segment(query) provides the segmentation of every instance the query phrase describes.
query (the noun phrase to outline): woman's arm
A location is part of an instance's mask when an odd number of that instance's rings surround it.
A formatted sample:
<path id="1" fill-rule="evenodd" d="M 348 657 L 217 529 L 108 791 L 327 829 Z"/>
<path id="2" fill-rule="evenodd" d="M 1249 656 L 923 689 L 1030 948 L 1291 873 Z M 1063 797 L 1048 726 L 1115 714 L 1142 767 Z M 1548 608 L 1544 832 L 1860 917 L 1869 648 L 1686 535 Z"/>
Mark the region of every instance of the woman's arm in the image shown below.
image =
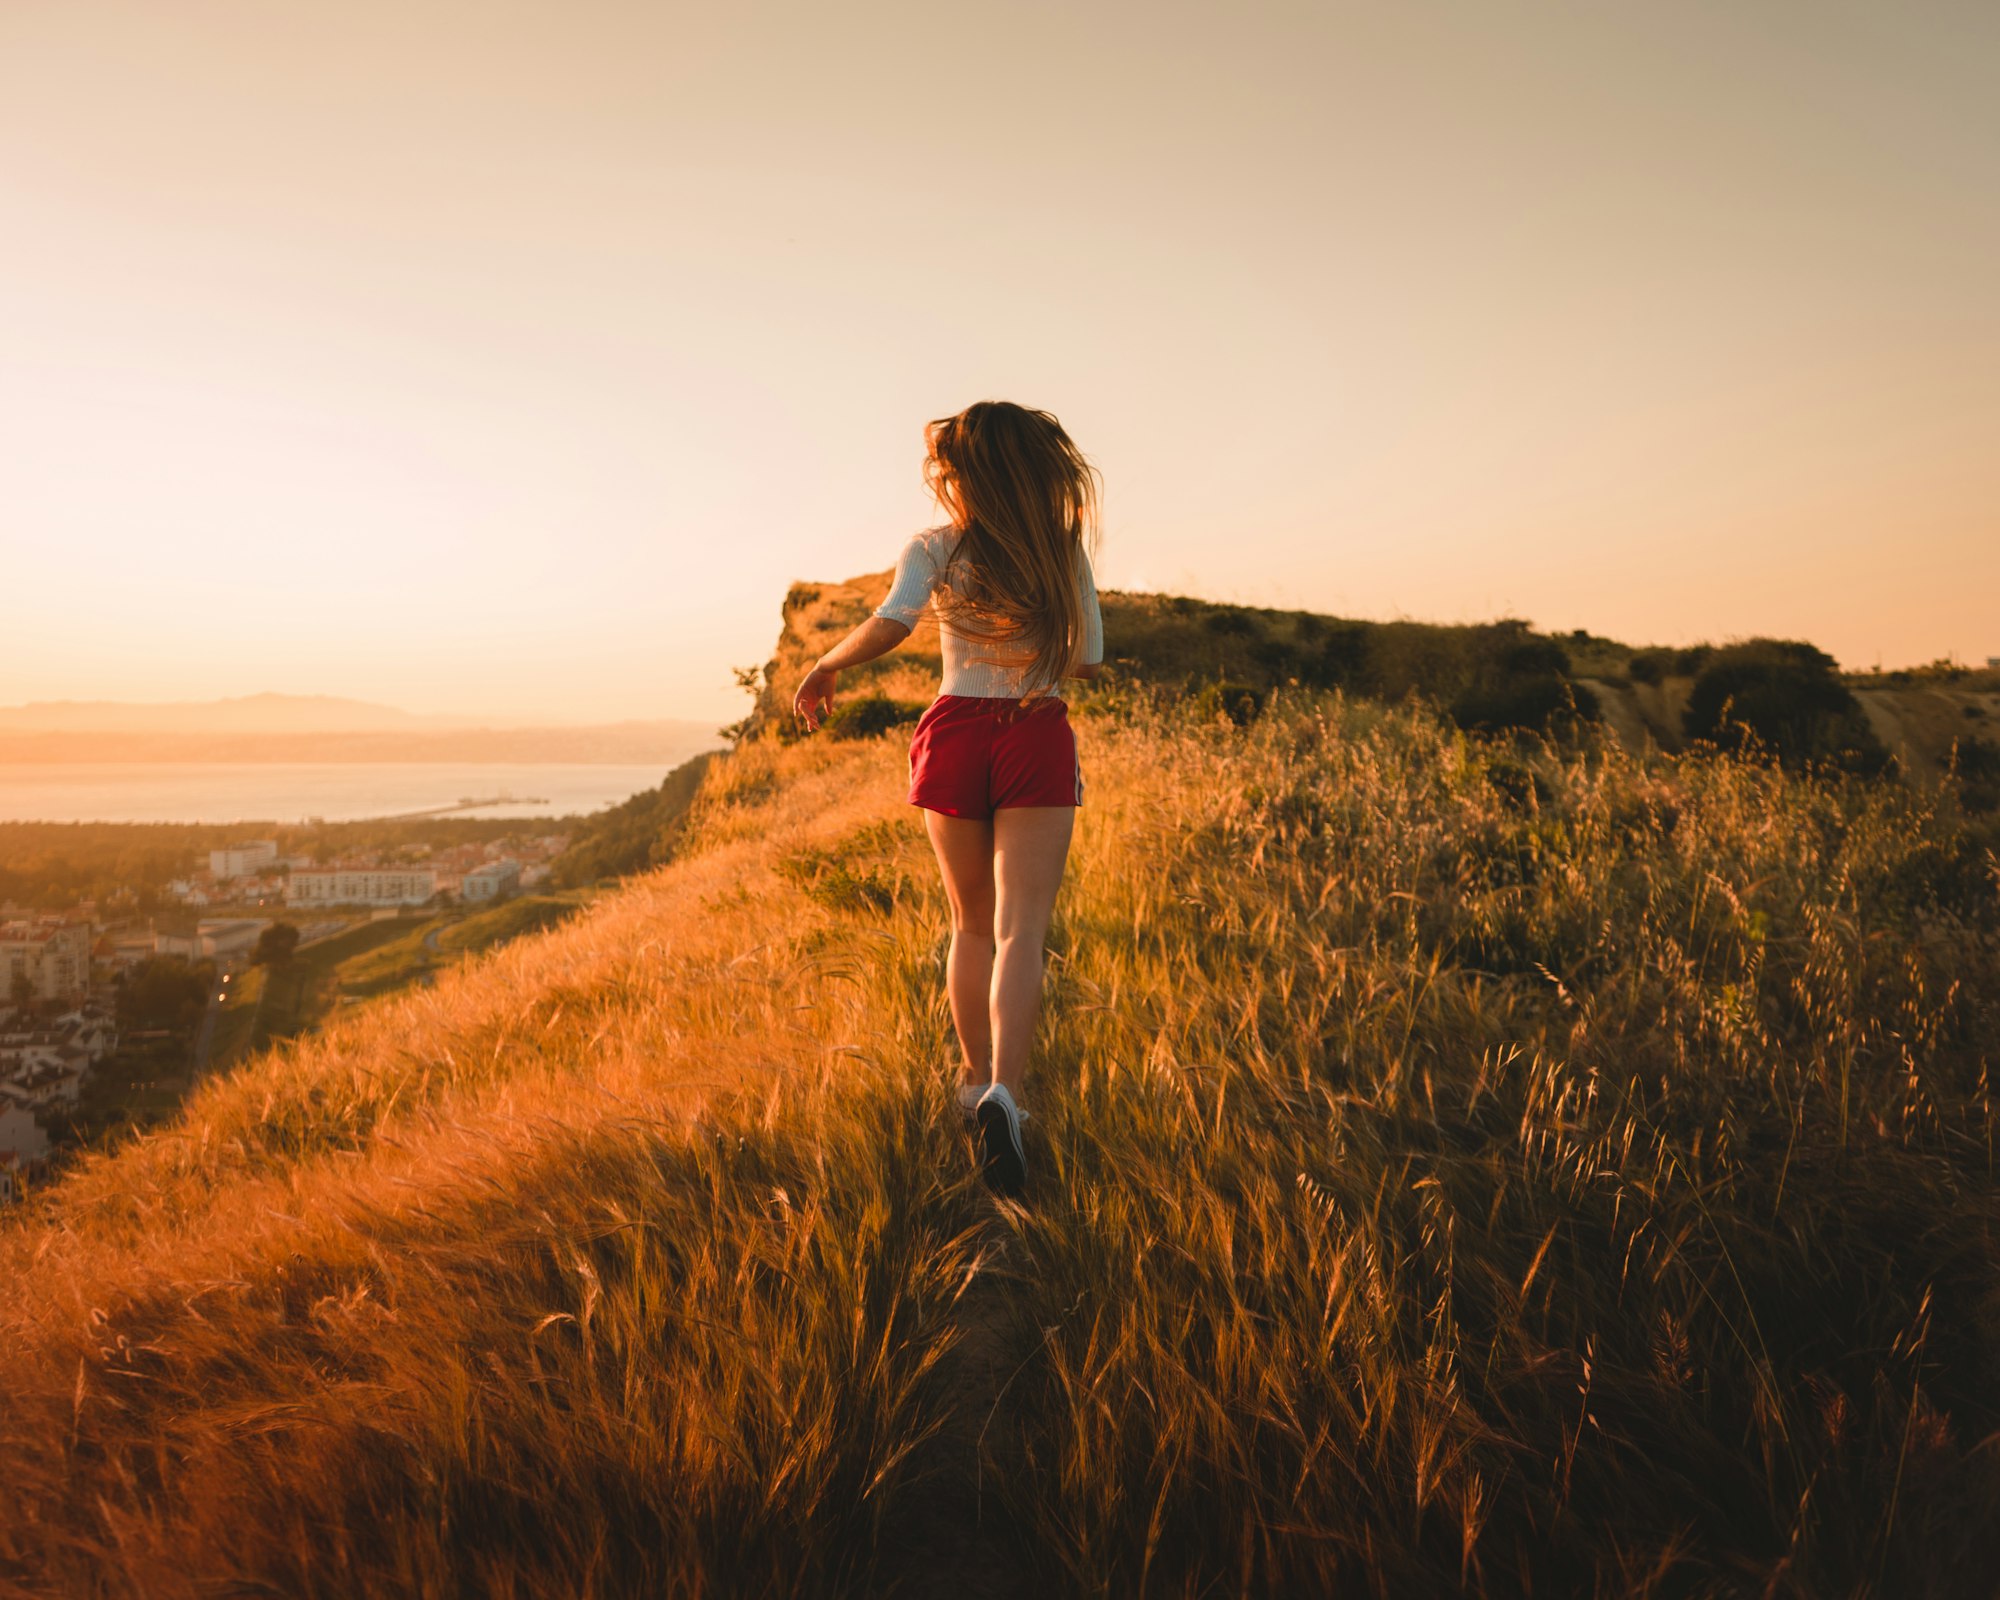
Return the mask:
<path id="1" fill-rule="evenodd" d="M 839 671 L 878 658 L 901 644 L 914 630 L 900 621 L 877 615 L 866 619 L 823 655 L 800 683 L 794 702 L 795 715 L 809 731 L 815 730 L 829 713 Z"/>
<path id="2" fill-rule="evenodd" d="M 835 672 L 876 659 L 900 645 L 913 631 L 910 626 L 890 618 L 871 616 L 860 623 L 836 645 L 819 658 L 815 669 Z"/>

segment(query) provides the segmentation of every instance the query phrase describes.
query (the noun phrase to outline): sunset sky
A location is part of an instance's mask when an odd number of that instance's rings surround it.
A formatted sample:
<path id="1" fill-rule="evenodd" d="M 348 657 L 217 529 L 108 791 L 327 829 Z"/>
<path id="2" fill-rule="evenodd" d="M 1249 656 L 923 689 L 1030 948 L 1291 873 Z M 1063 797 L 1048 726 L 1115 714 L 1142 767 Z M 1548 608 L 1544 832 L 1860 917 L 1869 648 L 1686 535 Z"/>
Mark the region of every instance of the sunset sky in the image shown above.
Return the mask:
<path id="1" fill-rule="evenodd" d="M 0 0 L 0 701 L 324 693 L 498 717 L 738 716 L 731 668 L 769 655 L 786 584 L 883 568 L 934 513 L 919 482 L 922 423 L 987 397 L 1054 410 L 1106 476 L 1101 583 L 1359 616 L 1470 620 L 1505 615 L 1663 644 L 1762 633 L 1811 638 L 1854 667 L 2000 653 L 2000 5 L 1904 3 L 1457 4 L 714 4 Z"/>

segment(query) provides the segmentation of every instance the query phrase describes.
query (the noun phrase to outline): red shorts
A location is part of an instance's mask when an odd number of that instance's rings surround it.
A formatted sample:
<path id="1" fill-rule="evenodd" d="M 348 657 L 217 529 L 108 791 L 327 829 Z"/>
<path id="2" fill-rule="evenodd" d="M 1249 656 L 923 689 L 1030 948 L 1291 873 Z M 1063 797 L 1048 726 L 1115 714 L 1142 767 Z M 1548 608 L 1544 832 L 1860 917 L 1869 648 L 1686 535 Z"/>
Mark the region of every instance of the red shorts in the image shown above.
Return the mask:
<path id="1" fill-rule="evenodd" d="M 1084 792 L 1075 738 L 1064 701 L 1052 695 L 1025 709 L 1017 698 L 939 695 L 917 723 L 909 754 L 911 781 L 908 803 L 956 817 L 987 820 L 996 809 L 1025 806 L 1080 806 Z"/>

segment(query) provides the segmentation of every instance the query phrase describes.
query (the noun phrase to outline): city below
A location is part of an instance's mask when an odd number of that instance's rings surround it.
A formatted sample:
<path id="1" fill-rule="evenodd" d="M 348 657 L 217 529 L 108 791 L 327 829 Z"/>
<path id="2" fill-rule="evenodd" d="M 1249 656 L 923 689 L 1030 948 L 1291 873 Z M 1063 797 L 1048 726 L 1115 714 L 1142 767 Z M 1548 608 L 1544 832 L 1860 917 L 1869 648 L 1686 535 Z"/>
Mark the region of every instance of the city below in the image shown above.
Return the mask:
<path id="1" fill-rule="evenodd" d="M 426 839 L 406 837 L 423 819 L 398 818 L 400 838 L 382 848 L 288 852 L 278 837 L 245 838 L 207 850 L 205 866 L 167 877 L 122 883 L 58 909 L 0 900 L 0 1202 L 14 1199 L 63 1152 L 169 1109 L 202 1075 L 272 1039 L 302 1030 L 332 1006 L 403 983 L 426 981 L 439 963 L 554 920 L 579 904 L 577 895 L 539 896 L 572 836 L 566 832 L 513 832 L 490 838 Z"/>

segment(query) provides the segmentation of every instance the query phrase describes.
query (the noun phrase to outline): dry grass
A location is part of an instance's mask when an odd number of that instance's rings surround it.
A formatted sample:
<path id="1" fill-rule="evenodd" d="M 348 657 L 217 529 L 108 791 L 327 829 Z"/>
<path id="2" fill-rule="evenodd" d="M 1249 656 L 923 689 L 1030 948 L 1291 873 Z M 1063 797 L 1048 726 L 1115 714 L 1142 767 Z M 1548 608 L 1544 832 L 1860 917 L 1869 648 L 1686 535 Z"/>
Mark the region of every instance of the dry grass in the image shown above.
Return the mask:
<path id="1" fill-rule="evenodd" d="M 752 742 L 711 769 L 680 859 L 587 912 L 207 1085 L 177 1123 L 94 1161 L 0 1231 L 0 1454 L 9 1464 L 0 1594 L 609 1595 L 988 1593 L 1986 1594 L 2000 1558 L 2000 1296 L 1990 1079 L 2000 1027 L 2000 866 L 1939 795 L 1794 776 L 1734 761 L 1481 747 L 1418 715 L 1295 694 L 1248 728 L 1196 725 L 1137 696 L 1080 721 L 1090 794 L 1054 934 L 1026 1208 L 981 1193 L 946 1108 L 941 892 L 902 787 L 904 731 L 864 742 Z M 951 1577 L 951 1538 L 982 1508 L 987 1582 Z"/>

